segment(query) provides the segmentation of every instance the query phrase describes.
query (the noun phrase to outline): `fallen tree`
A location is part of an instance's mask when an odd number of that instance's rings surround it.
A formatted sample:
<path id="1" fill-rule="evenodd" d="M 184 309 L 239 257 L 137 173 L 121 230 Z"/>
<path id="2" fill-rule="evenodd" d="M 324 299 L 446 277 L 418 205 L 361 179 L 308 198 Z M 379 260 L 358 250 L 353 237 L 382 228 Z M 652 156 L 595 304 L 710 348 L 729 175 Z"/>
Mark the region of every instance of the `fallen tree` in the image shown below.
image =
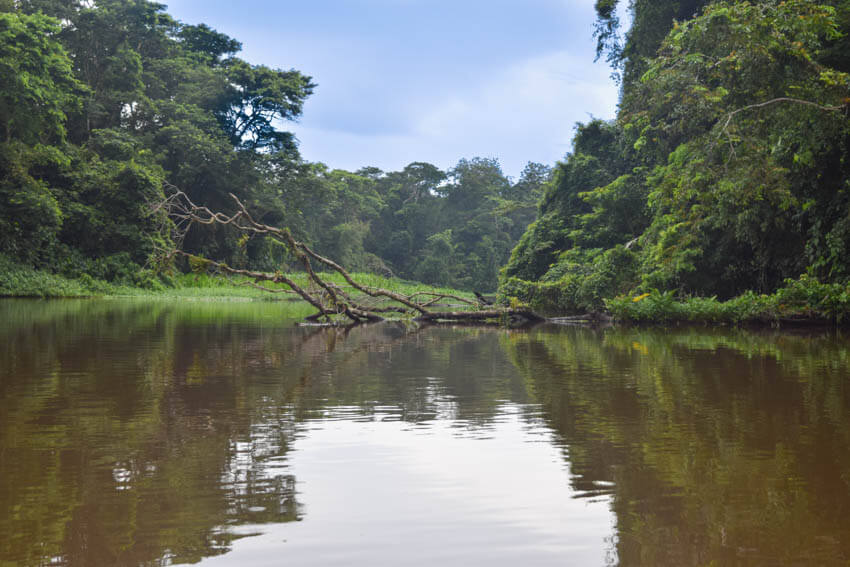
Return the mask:
<path id="1" fill-rule="evenodd" d="M 467 311 L 454 311 L 450 312 L 440 311 L 435 311 L 421 314 L 415 318 L 416 321 L 425 322 L 475 322 L 498 321 L 515 325 L 520 325 L 546 320 L 532 311 L 527 309 L 485 309 L 487 310 Z"/>
<path id="2" fill-rule="evenodd" d="M 163 251 L 167 260 L 179 255 L 187 257 L 194 266 L 212 269 L 221 274 L 248 278 L 243 283 L 271 293 L 294 293 L 314 307 L 317 312 L 306 319 L 314 322 L 321 321 L 330 324 L 343 318 L 352 323 L 383 321 L 386 314 L 409 315 L 422 322 L 481 322 L 495 320 L 504 323 L 518 324 L 544 320 L 529 309 L 500 308 L 474 301 L 456 295 L 421 291 L 408 295 L 381 288 L 363 285 L 338 263 L 317 253 L 306 244 L 295 239 L 289 229 L 271 226 L 255 220 L 243 203 L 235 195 L 230 194 L 236 205 L 236 212 L 230 215 L 194 204 L 185 193 L 172 186 L 166 186 L 166 199 L 154 205 L 154 212 L 165 211 L 170 221 L 169 228 L 175 248 Z M 300 263 L 307 277 L 308 285 L 299 285 L 292 277 L 279 271 L 271 273 L 230 267 L 226 264 L 187 253 L 180 248 L 187 232 L 193 225 L 217 225 L 228 226 L 246 234 L 270 238 L 286 248 Z M 436 311 L 432 308 L 442 299 L 451 299 L 467 306 L 469 310 L 451 311 Z M 340 275 L 350 288 L 361 295 L 347 291 L 318 271 L 316 267 Z M 272 288 L 262 283 L 284 284 L 284 288 Z"/>

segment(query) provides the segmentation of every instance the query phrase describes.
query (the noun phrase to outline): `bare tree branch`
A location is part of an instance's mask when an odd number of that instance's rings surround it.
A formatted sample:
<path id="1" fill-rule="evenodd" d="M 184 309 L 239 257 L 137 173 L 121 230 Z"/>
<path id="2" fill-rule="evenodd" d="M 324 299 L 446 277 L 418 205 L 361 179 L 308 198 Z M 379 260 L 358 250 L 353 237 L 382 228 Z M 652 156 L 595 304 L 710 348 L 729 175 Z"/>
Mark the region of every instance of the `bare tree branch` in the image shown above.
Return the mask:
<path id="1" fill-rule="evenodd" d="M 731 137 L 728 132 L 728 128 L 734 117 L 741 113 L 762 108 L 776 104 L 783 103 L 790 103 L 812 107 L 823 111 L 832 112 L 842 111 L 845 107 L 842 105 L 835 106 L 831 105 L 824 105 L 812 101 L 790 97 L 778 97 L 759 103 L 753 104 L 739 108 L 728 113 L 722 127 L 718 133 L 718 138 L 724 134 L 729 138 L 730 147 L 732 143 Z"/>
<path id="2" fill-rule="evenodd" d="M 197 205 L 183 192 L 171 185 L 166 185 L 166 199 L 152 207 L 152 213 L 165 212 L 171 221 L 169 226 L 176 249 L 164 251 L 167 258 L 180 254 L 200 266 L 213 268 L 223 274 L 246 277 L 254 280 L 240 284 L 275 293 L 296 293 L 318 311 L 306 319 L 313 321 L 323 318 L 328 320 L 335 315 L 343 315 L 354 323 L 384 320 L 378 313 L 417 313 L 420 321 L 477 321 L 512 318 L 516 320 L 533 321 L 542 319 L 528 310 L 494 309 L 483 311 L 432 312 L 428 307 L 443 298 L 452 298 L 472 307 L 479 305 L 465 298 L 449 294 L 421 291 L 408 296 L 385 289 L 363 285 L 354 279 L 348 271 L 332 260 L 317 253 L 304 243 L 296 240 L 288 229 L 267 225 L 254 219 L 248 209 L 235 195 L 230 194 L 236 204 L 236 212 L 230 215 Z M 270 237 L 288 249 L 300 261 L 310 285 L 308 290 L 280 272 L 269 273 L 233 268 L 224 263 L 199 257 L 180 250 L 186 234 L 193 224 L 230 226 L 244 233 Z M 341 287 L 317 273 L 313 266 L 314 262 L 340 275 L 351 288 L 375 300 L 372 304 L 350 294 Z M 287 285 L 288 289 L 275 289 L 261 285 L 261 281 Z M 427 302 L 417 302 L 415 297 L 430 297 Z M 396 304 L 387 306 L 386 299 Z"/>
<path id="3" fill-rule="evenodd" d="M 421 305 L 428 306 L 442 299 L 453 299 L 472 306 L 476 306 L 479 304 L 465 298 L 454 295 L 435 292 L 421 291 L 413 293 L 409 297 L 411 300 L 415 297 L 422 295 L 432 297 L 432 299 Z"/>

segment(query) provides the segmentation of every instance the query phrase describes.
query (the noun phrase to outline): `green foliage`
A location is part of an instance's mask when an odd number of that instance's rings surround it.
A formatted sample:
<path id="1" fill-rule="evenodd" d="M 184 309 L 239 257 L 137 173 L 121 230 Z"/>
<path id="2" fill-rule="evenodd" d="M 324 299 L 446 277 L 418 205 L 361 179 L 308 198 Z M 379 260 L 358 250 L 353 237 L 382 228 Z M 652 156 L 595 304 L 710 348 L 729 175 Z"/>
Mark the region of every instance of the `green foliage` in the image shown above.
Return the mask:
<path id="1" fill-rule="evenodd" d="M 65 134 L 66 113 L 79 105 L 83 87 L 73 76 L 71 62 L 66 51 L 56 37 L 61 29 L 58 22 L 42 14 L 30 15 L 12 12 L 0 12 L 0 142 L 19 140 L 28 144 L 60 142 Z"/>
<path id="2" fill-rule="evenodd" d="M 574 143 L 574 151 L 558 165 L 551 180 L 545 184 L 538 217 L 521 238 L 503 271 L 504 278 L 517 277 L 527 280 L 543 279 L 564 252 L 574 248 L 598 248 L 605 245 L 625 244 L 638 233 L 645 221 L 641 212 L 640 186 L 627 177 L 620 179 L 623 166 L 619 161 L 620 134 L 614 124 L 596 120 L 584 125 L 578 125 Z M 617 183 L 617 190 L 604 189 L 613 182 Z M 637 192 L 631 189 L 637 185 Z"/>
<path id="3" fill-rule="evenodd" d="M 807 272 L 827 285 L 843 286 L 850 277 L 850 192 L 850 124 L 846 112 L 850 91 L 850 56 L 837 50 L 850 32 L 850 17 L 846 3 L 791 0 L 783 2 L 631 2 L 634 22 L 623 43 L 617 38 L 616 2 L 597 2 L 599 46 L 625 74 L 619 115 L 613 123 L 592 122 L 578 127 L 572 153 L 559 165 L 543 199 L 538 217 L 519 241 L 503 274 L 503 287 L 515 277 L 542 287 L 561 286 L 559 308 L 573 310 L 592 303 L 574 300 L 582 286 L 605 289 L 636 295 L 654 288 L 687 296 L 743 297 L 746 291 L 773 293 L 787 280 Z M 622 246 L 632 254 L 631 268 L 623 270 L 616 286 L 595 286 L 597 256 Z M 615 301 L 610 306 L 630 310 L 638 320 L 654 314 L 664 320 L 664 307 L 653 300 L 631 304 Z M 710 303 L 693 306 L 713 313 Z"/>
<path id="4" fill-rule="evenodd" d="M 320 228 L 331 225 L 349 226 L 351 214 L 359 216 L 361 224 L 369 223 L 363 241 L 364 256 L 359 252 L 347 252 L 326 244 L 321 245 L 329 255 L 357 264 L 358 257 L 367 259 L 359 266 L 429 283 L 486 292 L 496 288 L 500 268 L 508 258 L 510 249 L 532 218 L 534 209 L 550 176 L 549 168 L 540 164 L 529 163 L 516 183 L 506 178 L 495 160 L 476 158 L 461 161 L 451 170 L 445 173 L 429 163 L 413 162 L 402 171 L 385 173 L 373 168 L 360 169 L 357 177 L 345 172 L 338 172 L 349 182 L 358 178 L 356 193 L 366 198 L 344 202 L 340 210 L 334 210 L 327 221 L 305 223 L 333 236 L 337 229 Z M 313 206 L 304 208 L 304 219 L 308 219 L 307 213 L 323 206 L 314 201 Z M 360 242 L 352 237 L 349 241 Z"/>
<path id="5" fill-rule="evenodd" d="M 594 35 L 597 40 L 597 59 L 604 56 L 612 68 L 614 79 L 623 81 L 624 88 L 628 89 L 642 75 L 647 60 L 653 57 L 674 21 L 682 21 L 692 18 L 705 6 L 710 3 L 709 0 L 630 0 L 628 7 L 630 11 L 631 27 L 625 34 L 621 34 L 619 18 L 617 12 L 618 0 L 596 0 L 595 7 L 597 18 L 594 27 Z"/>
<path id="6" fill-rule="evenodd" d="M 672 290 L 661 292 L 655 289 L 647 293 L 635 296 L 620 296 L 605 300 L 606 307 L 616 319 L 627 322 L 642 323 L 676 322 L 737 324 L 748 323 L 766 323 L 775 324 L 801 322 L 845 323 L 850 312 L 850 284 L 822 283 L 813 278 L 803 276 L 798 279 L 790 279 L 774 293 L 769 295 L 749 291 L 727 301 L 720 301 L 715 298 L 692 297 L 677 301 Z"/>
<path id="7" fill-rule="evenodd" d="M 34 267 L 47 267 L 73 277 L 85 275 L 130 283 L 152 259 L 153 250 L 170 246 L 161 233 L 164 219 L 149 213 L 151 204 L 162 200 L 165 179 L 181 187 L 194 199 L 216 209 L 231 208 L 230 191 L 283 220 L 275 174 L 300 162 L 290 134 L 278 131 L 273 122 L 297 117 L 314 85 L 297 71 L 281 71 L 249 64 L 233 56 L 240 43 L 206 26 L 181 25 L 164 12 L 164 5 L 146 0 L 105 0 L 94 3 L 27 0 L 0 10 L 0 251 Z M 236 232 L 221 230 L 210 236 L 191 232 L 185 243 L 188 250 L 209 253 L 231 261 L 250 261 L 255 248 L 240 246 Z"/>
<path id="8" fill-rule="evenodd" d="M 487 292 L 496 288 L 499 270 L 533 216 L 551 170 L 542 164 L 529 164 L 516 184 L 503 175 L 496 159 L 462 160 L 448 173 L 418 161 L 395 173 L 368 168 L 352 173 L 301 160 L 292 134 L 279 129 L 281 122 L 298 118 L 315 85 L 310 77 L 296 70 L 286 71 L 252 64 L 237 57 L 241 43 L 203 24 L 189 25 L 174 20 L 161 4 L 147 0 L 103 0 L 99 2 L 24 0 L 3 6 L 0 15 L 0 252 L 35 268 L 46 268 L 76 279 L 83 276 L 156 288 L 157 280 L 141 275 L 149 268 L 169 269 L 151 255 L 171 245 L 163 234 L 168 220 L 150 213 L 151 204 L 162 200 L 165 182 L 180 188 L 195 202 L 226 214 L 234 211 L 232 192 L 263 222 L 289 228 L 296 237 L 352 270 L 365 270 Z M 246 238 L 231 226 L 193 227 L 181 242 L 185 251 L 240 267 L 289 270 L 298 265 L 284 248 L 258 237 Z"/>
<path id="9" fill-rule="evenodd" d="M 780 313 L 784 315 L 801 314 L 818 318 L 834 319 L 838 322 L 846 322 L 850 311 L 850 284 L 830 283 L 823 283 L 814 278 L 805 275 L 795 280 L 786 280 L 785 285 L 775 293 L 777 307 Z"/>
<path id="10" fill-rule="evenodd" d="M 605 306 L 604 299 L 624 292 L 630 289 L 636 266 L 636 259 L 633 253 L 621 246 L 604 251 L 599 250 L 585 251 L 575 249 L 564 253 L 540 281 L 536 282 L 513 277 L 506 280 L 500 288 L 500 295 L 506 299 L 514 298 L 531 305 L 534 309 L 547 314 L 572 314 L 601 311 Z"/>
<path id="11" fill-rule="evenodd" d="M 36 270 L 29 266 L 20 264 L 4 255 L 0 255 L 0 296 L 35 297 L 67 297 L 97 295 L 107 293 L 113 290 L 112 286 L 101 280 L 97 280 L 86 273 L 76 279 L 72 279 L 41 270 Z"/>
<path id="12" fill-rule="evenodd" d="M 213 63 L 217 62 L 222 56 L 234 54 L 241 50 L 241 43 L 211 28 L 205 24 L 198 25 L 182 25 L 177 35 L 182 39 L 183 48 L 193 54 L 208 58 L 208 62 Z"/>
<path id="13" fill-rule="evenodd" d="M 267 148 L 273 151 L 294 150 L 294 142 L 291 134 L 278 131 L 273 124 L 277 120 L 290 120 L 299 117 L 305 99 L 315 87 L 310 78 L 294 70 L 284 72 L 259 65 L 251 65 L 237 58 L 230 58 L 221 65 L 229 86 L 225 106 L 217 112 L 234 145 L 254 150 Z"/>
<path id="14" fill-rule="evenodd" d="M 786 277 L 799 274 L 823 252 L 806 243 L 806 235 L 827 231 L 818 213 L 823 199 L 840 188 L 840 177 L 816 176 L 817 171 L 845 170 L 847 122 L 824 109 L 845 97 L 850 79 L 845 73 L 823 68 L 814 58 L 820 46 L 837 34 L 831 8 L 800 0 L 772 6 L 758 6 L 747 3 L 711 5 L 702 16 L 675 27 L 641 82 L 624 98 L 633 100 L 627 126 L 640 133 L 634 145 L 647 161 L 657 163 L 647 182 L 651 187 L 647 201 L 653 213 L 652 225 L 641 240 L 646 249 L 645 277 L 654 284 L 729 296 L 749 287 L 771 290 Z M 765 102 L 765 106 L 742 111 L 748 104 Z M 810 221 L 820 219 L 816 231 Z M 839 203 L 828 197 L 831 208 Z"/>
<path id="15" fill-rule="evenodd" d="M 850 58 L 846 49 L 850 21 L 847 3 L 800 0 L 777 2 L 632 1 L 632 28 L 620 39 L 615 1 L 596 2 L 598 47 L 625 76 L 618 119 L 577 125 L 572 152 L 553 169 L 530 163 L 516 182 L 504 176 L 496 159 L 464 159 L 448 172 L 418 161 L 397 172 L 336 170 L 301 160 L 292 135 L 277 128 L 282 121 L 298 118 L 315 85 L 309 75 L 251 64 L 238 58 L 239 42 L 204 25 L 185 25 L 168 16 L 163 5 L 145 0 L 104 0 L 96 3 L 31 0 L 3 5 L 0 23 L 0 251 L 22 264 L 80 277 L 156 285 L 142 270 L 159 265 L 151 254 L 170 245 L 162 230 L 168 221 L 149 212 L 166 180 L 182 189 L 195 202 L 225 213 L 233 212 L 232 192 L 263 222 L 288 227 L 296 237 L 350 268 L 484 292 L 494 290 L 501 276 L 504 295 L 554 311 L 600 310 L 604 299 L 655 288 L 685 296 L 736 297 L 748 290 L 770 293 L 804 272 L 827 285 L 843 285 L 850 276 L 850 129 L 846 109 L 850 85 Z M 231 226 L 192 228 L 181 244 L 190 252 L 238 266 L 288 270 L 297 265 L 283 248 L 256 236 L 247 239 Z"/>
<path id="16" fill-rule="evenodd" d="M 46 180 L 34 174 L 35 170 L 62 168 L 67 162 L 67 158 L 55 148 L 41 145 L 29 146 L 17 141 L 0 144 L 0 226 L 0 252 L 12 255 L 24 261 L 37 262 L 41 260 L 40 253 L 54 244 L 61 228 L 64 215 L 57 196 Z"/>

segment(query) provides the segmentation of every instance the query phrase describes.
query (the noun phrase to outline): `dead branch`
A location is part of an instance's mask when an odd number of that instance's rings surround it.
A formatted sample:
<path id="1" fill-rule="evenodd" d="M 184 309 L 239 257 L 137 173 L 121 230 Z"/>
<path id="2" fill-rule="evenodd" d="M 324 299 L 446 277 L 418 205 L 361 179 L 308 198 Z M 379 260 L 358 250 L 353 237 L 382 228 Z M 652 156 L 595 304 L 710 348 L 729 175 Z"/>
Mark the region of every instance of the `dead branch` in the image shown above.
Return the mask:
<path id="1" fill-rule="evenodd" d="M 420 291 L 414 293 L 409 296 L 411 300 L 416 297 L 421 296 L 429 296 L 433 298 L 421 304 L 424 308 L 431 305 L 442 299 L 453 299 L 471 306 L 477 306 L 477 303 L 471 301 L 462 297 L 450 294 L 424 291 Z"/>
<path id="2" fill-rule="evenodd" d="M 367 305 L 358 302 L 349 295 L 341 286 L 331 283 L 335 290 L 359 309 L 366 311 L 385 313 L 389 313 L 393 312 L 398 313 L 408 313 L 410 310 L 397 306 L 389 306 Z"/>
<path id="3" fill-rule="evenodd" d="M 360 284 L 354 280 L 346 270 L 331 260 L 319 255 L 314 252 L 305 244 L 299 244 L 305 252 L 318 261 L 330 267 L 341 275 L 354 288 L 364 293 L 373 297 L 387 297 L 423 314 L 428 312 L 422 306 L 411 301 L 403 295 L 379 288 L 371 288 Z"/>
<path id="4" fill-rule="evenodd" d="M 728 113 L 724 122 L 717 135 L 717 139 L 724 135 L 727 137 L 733 155 L 734 153 L 734 146 L 733 141 L 728 129 L 733 119 L 739 114 L 749 111 L 759 109 L 776 104 L 783 103 L 788 103 L 802 105 L 811 107 L 828 112 L 837 112 L 845 109 L 845 105 L 832 106 L 834 105 L 824 105 L 812 101 L 790 97 L 778 97 L 759 103 L 753 104 L 739 108 Z"/>
<path id="5" fill-rule="evenodd" d="M 763 102 L 750 105 L 734 110 L 727 115 L 727 119 L 724 126 L 728 126 L 734 116 L 740 113 L 747 111 L 761 108 L 775 104 L 785 102 L 803 105 L 813 107 L 825 111 L 833 112 L 842 110 L 845 106 L 841 105 L 836 106 L 830 105 L 824 105 L 811 101 L 789 97 L 777 97 Z"/>
<path id="6" fill-rule="evenodd" d="M 322 302 L 302 288 L 289 278 L 280 274 L 269 274 L 247 270 L 236 269 L 215 261 L 198 257 L 176 249 L 175 253 L 189 258 L 193 258 L 211 266 L 224 273 L 232 275 L 239 275 L 254 278 L 255 282 L 262 281 L 269 281 L 275 283 L 282 283 L 288 286 L 305 300 L 319 310 L 321 315 L 327 315 L 336 314 L 336 312 L 326 309 Z"/>
<path id="7" fill-rule="evenodd" d="M 268 293 L 281 293 L 292 294 L 297 293 L 292 290 L 288 290 L 284 288 L 280 288 L 276 289 L 262 286 L 254 282 L 249 281 L 244 281 L 235 285 L 251 287 Z"/>
<path id="8" fill-rule="evenodd" d="M 318 312 L 306 318 L 310 321 L 331 320 L 331 316 L 344 316 L 353 323 L 384 320 L 378 313 L 417 313 L 419 321 L 482 321 L 494 319 L 505 320 L 538 321 L 540 317 L 527 310 L 497 309 L 482 311 L 432 312 L 429 307 L 440 299 L 451 298 L 473 307 L 478 307 L 472 301 L 450 294 L 420 291 L 408 296 L 385 289 L 361 285 L 338 263 L 313 251 L 308 245 L 295 239 L 288 229 L 267 225 L 254 219 L 246 207 L 235 195 L 231 194 L 237 211 L 229 215 L 193 203 L 186 194 L 175 187 L 166 185 L 166 199 L 152 207 L 154 213 L 164 211 L 171 221 L 172 240 L 178 247 L 167 252 L 166 257 L 170 258 L 178 254 L 187 257 L 198 265 L 213 268 L 220 273 L 232 276 L 241 276 L 254 280 L 240 284 L 275 293 L 295 293 L 315 308 Z M 193 224 L 229 226 L 244 233 L 270 237 L 287 248 L 300 261 L 310 286 L 303 287 L 281 272 L 267 273 L 231 267 L 224 263 L 196 256 L 179 249 Z M 340 275 L 351 288 L 377 301 L 370 304 L 344 290 L 341 286 L 327 280 L 314 270 L 314 262 Z M 262 281 L 285 285 L 288 289 L 275 289 L 261 285 Z M 424 296 L 434 298 L 422 304 L 414 298 Z M 385 305 L 385 299 L 397 305 Z"/>
<path id="9" fill-rule="evenodd" d="M 497 320 L 502 321 L 507 319 L 511 319 L 515 322 L 525 322 L 529 323 L 542 321 L 546 320 L 529 309 L 493 309 L 493 310 L 471 311 L 439 312 L 431 312 L 419 316 L 414 320 L 428 322 L 441 322 L 476 321 L 481 322 L 489 320 Z"/>

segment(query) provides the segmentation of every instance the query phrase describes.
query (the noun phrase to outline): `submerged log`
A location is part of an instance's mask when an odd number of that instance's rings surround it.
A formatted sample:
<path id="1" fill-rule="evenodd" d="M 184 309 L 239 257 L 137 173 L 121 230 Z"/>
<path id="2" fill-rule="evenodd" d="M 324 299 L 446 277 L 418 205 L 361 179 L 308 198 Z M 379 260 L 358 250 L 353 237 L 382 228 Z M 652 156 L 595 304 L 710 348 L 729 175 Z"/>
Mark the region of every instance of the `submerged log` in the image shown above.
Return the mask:
<path id="1" fill-rule="evenodd" d="M 604 313 L 594 312 L 572 316 L 556 317 L 547 319 L 547 321 L 555 324 L 568 325 L 580 325 L 601 324 L 610 323 L 614 320 L 611 316 Z"/>
<path id="2" fill-rule="evenodd" d="M 470 311 L 436 312 L 431 312 L 417 316 L 414 320 L 422 322 L 445 322 L 476 321 L 481 322 L 490 320 L 509 321 L 515 324 L 541 322 L 546 320 L 532 311 L 525 309 L 490 309 L 492 310 Z"/>

